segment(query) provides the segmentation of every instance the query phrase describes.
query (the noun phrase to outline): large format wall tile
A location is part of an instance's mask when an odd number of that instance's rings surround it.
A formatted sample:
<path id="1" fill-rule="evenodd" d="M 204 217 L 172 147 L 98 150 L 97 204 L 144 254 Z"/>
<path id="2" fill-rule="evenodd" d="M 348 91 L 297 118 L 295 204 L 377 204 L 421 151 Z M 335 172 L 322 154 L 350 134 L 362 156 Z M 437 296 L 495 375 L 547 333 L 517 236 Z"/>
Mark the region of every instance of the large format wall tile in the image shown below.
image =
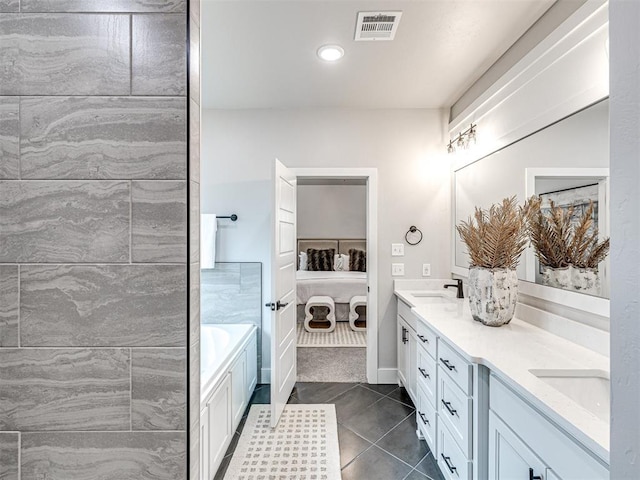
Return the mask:
<path id="1" fill-rule="evenodd" d="M 132 22 L 132 95 L 186 95 L 186 70 L 187 66 L 185 45 L 186 41 L 186 17 L 182 15 L 134 15 Z"/>
<path id="2" fill-rule="evenodd" d="M 28 262 L 33 263 L 52 262 L 121 262 L 129 260 L 129 182 L 97 181 L 52 181 L 32 181 L 26 182 L 0 181 L 0 262 Z"/>
<path id="3" fill-rule="evenodd" d="M 129 351 L 125 349 L 101 349 L 97 350 L 83 349 L 0 349 L 0 430 L 40 431 L 47 430 L 117 430 L 128 429 L 130 425 Z"/>
<path id="4" fill-rule="evenodd" d="M 0 347 L 18 347 L 18 326 L 19 304 L 19 277 L 17 265 L 0 265 Z M 0 480 L 3 480 L 1 475 Z"/>
<path id="5" fill-rule="evenodd" d="M 184 480 L 186 476 L 185 434 L 181 432 L 126 432 L 94 433 L 62 432 L 60 433 L 26 433 L 22 435 L 22 480 L 118 480 Z"/>
<path id="6" fill-rule="evenodd" d="M 129 18 L 125 15 L 108 15 L 21 14 L 0 16 L 0 64 L 4 66 L 0 71 L 0 95 L 126 95 L 130 93 Z"/>
<path id="7" fill-rule="evenodd" d="M 142 12 L 157 13 L 161 12 L 178 13 L 186 11 L 186 4 L 187 0 L 21 0 L 21 7 L 23 12 Z"/>
<path id="8" fill-rule="evenodd" d="M 186 316 L 187 306 L 186 267 L 182 265 L 143 265 L 77 266 L 63 265 L 59 266 L 23 266 L 21 272 L 21 341 L 23 346 L 186 346 Z"/>
<path id="9" fill-rule="evenodd" d="M 186 349 L 164 349 L 147 348 L 145 349 L 132 349 L 132 430 L 185 430 L 186 406 L 186 379 L 184 374 L 186 370 Z"/>
<path id="10" fill-rule="evenodd" d="M 19 434 L 11 432 L 0 432 L 0 480 L 19 480 Z"/>
<path id="11" fill-rule="evenodd" d="M 186 175 L 186 102 L 184 98 L 85 97 L 23 97 L 20 104 L 21 156 L 22 179 L 183 179 Z"/>
<path id="12" fill-rule="evenodd" d="M 5 13 L 18 12 L 19 10 L 20 4 L 20 0 L 0 0 L 0 13 Z M 2 479 L 1 475 L 0 479 Z"/>
<path id="13" fill-rule="evenodd" d="M 19 144 L 19 99 L 14 97 L 0 97 L 0 179 L 15 179 L 19 178 L 20 171 Z"/>
<path id="14" fill-rule="evenodd" d="M 137 262 L 185 262 L 187 254 L 187 190 L 185 181 L 133 181 L 132 186 L 132 261 Z"/>

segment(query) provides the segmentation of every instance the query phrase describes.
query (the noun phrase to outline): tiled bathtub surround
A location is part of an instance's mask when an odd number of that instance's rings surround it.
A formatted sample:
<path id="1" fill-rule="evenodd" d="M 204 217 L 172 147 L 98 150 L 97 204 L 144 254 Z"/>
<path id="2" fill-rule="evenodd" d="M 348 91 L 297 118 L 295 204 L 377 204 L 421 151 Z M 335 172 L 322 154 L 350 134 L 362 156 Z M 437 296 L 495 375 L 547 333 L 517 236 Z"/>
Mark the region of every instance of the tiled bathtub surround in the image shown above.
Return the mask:
<path id="1" fill-rule="evenodd" d="M 197 164 L 197 159 L 188 160 L 187 105 L 197 101 L 187 97 L 187 0 L 0 0 L 0 235 L 0 480 L 187 479 L 187 433 L 199 429 L 197 422 L 187 425 L 187 353 L 199 350 L 196 334 L 187 335 L 195 316 L 188 317 L 190 289 L 187 274 L 198 261 L 197 252 L 189 252 L 188 219 L 194 200 L 187 166 Z"/>

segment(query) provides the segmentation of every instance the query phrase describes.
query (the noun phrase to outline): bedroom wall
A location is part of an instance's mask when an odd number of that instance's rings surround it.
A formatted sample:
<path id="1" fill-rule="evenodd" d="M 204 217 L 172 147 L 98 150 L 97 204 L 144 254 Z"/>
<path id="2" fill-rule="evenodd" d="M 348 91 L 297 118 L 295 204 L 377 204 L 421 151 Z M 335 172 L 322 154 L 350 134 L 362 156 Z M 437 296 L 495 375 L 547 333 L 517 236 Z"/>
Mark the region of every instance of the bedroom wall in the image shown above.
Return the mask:
<path id="1" fill-rule="evenodd" d="M 235 213 L 239 216 L 238 222 L 220 221 L 218 229 L 217 261 L 259 261 L 268 265 L 270 254 L 270 181 L 274 157 L 291 167 L 377 167 L 379 179 L 378 253 L 379 267 L 379 349 L 378 368 L 396 368 L 395 330 L 396 314 L 391 273 L 391 242 L 404 242 L 404 234 L 411 225 L 417 225 L 424 233 L 424 240 L 418 246 L 406 248 L 404 259 L 393 258 L 405 262 L 405 278 L 420 278 L 422 263 L 431 263 L 433 278 L 450 278 L 450 167 L 444 146 L 448 111 L 416 109 L 397 110 L 310 109 L 306 110 L 203 110 L 202 212 L 223 215 Z M 265 316 L 263 343 L 264 365 L 269 363 L 269 331 Z M 264 302 L 270 301 L 269 271 L 267 267 L 263 271 Z"/>
<path id="2" fill-rule="evenodd" d="M 298 185 L 297 192 L 297 237 L 310 239 L 325 238 L 347 238 L 351 239 L 366 238 L 366 185 L 350 185 Z"/>

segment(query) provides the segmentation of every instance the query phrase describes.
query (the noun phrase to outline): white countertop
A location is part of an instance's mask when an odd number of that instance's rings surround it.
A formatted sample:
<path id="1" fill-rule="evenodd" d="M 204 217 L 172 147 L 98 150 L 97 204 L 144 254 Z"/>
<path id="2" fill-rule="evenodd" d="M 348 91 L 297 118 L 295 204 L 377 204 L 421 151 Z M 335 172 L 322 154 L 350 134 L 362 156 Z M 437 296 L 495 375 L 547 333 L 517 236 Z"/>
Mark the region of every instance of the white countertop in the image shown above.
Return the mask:
<path id="1" fill-rule="evenodd" d="M 403 301 L 412 307 L 412 311 L 445 341 L 455 347 L 470 362 L 484 365 L 497 374 L 548 417 L 609 464 L 609 424 L 598 417 L 528 371 L 532 369 L 592 369 L 610 372 L 609 358 L 516 318 L 502 327 L 488 327 L 472 319 L 467 299 L 452 299 L 444 304 L 419 304 L 411 294 L 422 291 L 418 289 L 396 289 L 394 293 Z"/>

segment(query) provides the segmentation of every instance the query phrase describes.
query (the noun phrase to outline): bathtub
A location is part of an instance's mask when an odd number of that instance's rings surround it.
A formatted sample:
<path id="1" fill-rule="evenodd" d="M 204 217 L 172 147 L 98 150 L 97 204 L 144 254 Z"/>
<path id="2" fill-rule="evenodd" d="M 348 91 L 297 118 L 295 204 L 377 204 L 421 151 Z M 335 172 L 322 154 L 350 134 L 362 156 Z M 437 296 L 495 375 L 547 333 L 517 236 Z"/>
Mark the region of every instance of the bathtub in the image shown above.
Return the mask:
<path id="1" fill-rule="evenodd" d="M 243 353 L 252 341 L 255 346 L 257 329 L 256 325 L 242 324 L 202 324 L 200 336 L 201 354 L 201 366 L 200 370 L 201 376 L 201 398 L 203 402 L 211 391 L 226 374 L 239 355 Z M 249 359 L 247 371 L 251 371 L 251 367 L 257 370 L 257 363 L 255 366 L 249 365 L 255 360 Z"/>

